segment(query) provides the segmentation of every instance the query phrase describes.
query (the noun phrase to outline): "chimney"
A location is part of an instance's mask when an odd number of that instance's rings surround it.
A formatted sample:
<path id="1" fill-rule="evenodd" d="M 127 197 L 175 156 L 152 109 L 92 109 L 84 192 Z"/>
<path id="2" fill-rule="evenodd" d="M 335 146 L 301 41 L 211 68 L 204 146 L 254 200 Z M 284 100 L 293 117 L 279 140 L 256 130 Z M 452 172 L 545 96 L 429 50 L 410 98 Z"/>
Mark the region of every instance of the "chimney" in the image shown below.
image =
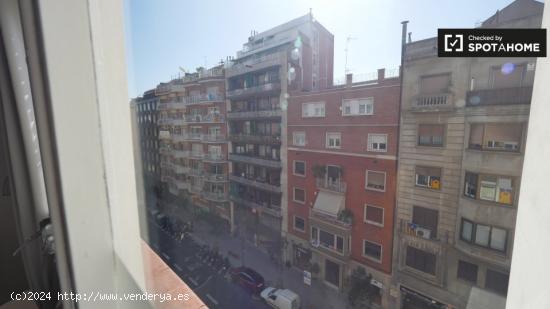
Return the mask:
<path id="1" fill-rule="evenodd" d="M 352 73 L 348 73 L 347 75 L 346 73 L 346 87 L 351 87 L 353 82 L 353 75 Z"/>
<path id="2" fill-rule="evenodd" d="M 378 69 L 378 83 L 382 82 L 385 78 L 385 68 L 381 68 L 383 69 Z"/>

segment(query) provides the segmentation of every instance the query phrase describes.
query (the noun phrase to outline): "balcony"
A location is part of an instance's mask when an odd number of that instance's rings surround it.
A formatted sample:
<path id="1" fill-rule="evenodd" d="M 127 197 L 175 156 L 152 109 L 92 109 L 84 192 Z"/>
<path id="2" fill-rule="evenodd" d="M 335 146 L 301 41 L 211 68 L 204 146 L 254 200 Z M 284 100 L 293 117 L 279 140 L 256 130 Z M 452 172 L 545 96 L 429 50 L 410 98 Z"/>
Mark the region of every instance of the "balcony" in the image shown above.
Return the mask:
<path id="1" fill-rule="evenodd" d="M 190 184 L 189 187 L 189 191 L 195 194 L 200 194 L 202 191 L 202 184 L 200 185 L 194 184 L 196 185 Z"/>
<path id="2" fill-rule="evenodd" d="M 159 153 L 165 155 L 167 155 L 171 153 L 172 151 L 171 147 L 165 146 L 161 146 L 159 149 Z"/>
<path id="3" fill-rule="evenodd" d="M 206 191 L 202 191 L 202 194 L 201 194 L 204 199 L 215 202 L 227 202 L 228 200 L 227 194 L 224 192 L 216 192 Z"/>
<path id="4" fill-rule="evenodd" d="M 280 185 L 278 185 L 270 184 L 264 181 L 261 181 L 240 176 L 236 175 L 230 175 L 229 178 L 232 181 L 245 185 L 254 187 L 258 189 L 275 193 L 281 193 L 281 189 Z"/>
<path id="5" fill-rule="evenodd" d="M 189 190 L 189 182 L 188 182 L 181 180 L 177 179 L 176 181 L 176 185 L 179 190 Z"/>
<path id="6" fill-rule="evenodd" d="M 404 219 L 400 219 L 399 232 L 403 235 L 408 235 L 406 237 L 417 238 L 421 241 L 425 240 L 435 242 L 442 242 L 442 238 L 436 237 L 432 231 L 426 228 L 420 226 Z M 445 242 L 447 241 L 445 238 Z"/>
<path id="7" fill-rule="evenodd" d="M 155 89 L 155 94 L 158 95 L 166 94 L 172 92 L 182 92 L 186 89 L 185 88 L 183 84 L 171 83 L 160 83 Z"/>
<path id="8" fill-rule="evenodd" d="M 230 154 L 229 156 L 229 160 L 239 162 L 252 164 L 264 166 L 274 168 L 281 168 L 282 166 L 281 161 L 272 160 L 254 156 L 241 154 Z"/>
<path id="9" fill-rule="evenodd" d="M 187 174 L 189 172 L 189 168 L 184 166 L 176 165 L 172 165 L 172 167 L 175 171 L 176 174 Z"/>
<path id="10" fill-rule="evenodd" d="M 170 101 L 166 102 L 160 102 L 160 104 L 158 104 L 157 109 L 159 111 L 164 111 L 173 110 L 184 109 L 185 107 L 183 102 L 173 101 Z"/>
<path id="11" fill-rule="evenodd" d="M 281 85 L 279 81 L 275 80 L 268 83 L 258 85 L 245 88 L 230 90 L 227 93 L 227 97 L 234 99 L 241 97 L 245 97 L 250 95 L 263 94 L 273 93 L 281 90 Z"/>
<path id="12" fill-rule="evenodd" d="M 182 133 L 175 133 L 171 135 L 172 141 L 177 142 L 181 142 L 186 140 L 187 136 L 186 134 Z"/>
<path id="13" fill-rule="evenodd" d="M 258 135 L 238 134 L 230 134 L 229 139 L 234 142 L 251 143 L 266 144 L 275 145 L 279 145 L 281 144 L 281 140 L 280 135 Z"/>
<path id="14" fill-rule="evenodd" d="M 322 178 L 316 178 L 316 185 L 318 189 L 326 190 L 338 193 L 346 193 L 347 185 L 345 182 L 339 181 L 329 181 L 328 179 Z"/>
<path id="15" fill-rule="evenodd" d="M 230 196 L 230 200 L 238 204 L 243 205 L 250 208 L 259 209 L 263 212 L 265 211 L 273 216 L 277 217 L 281 217 L 281 212 L 280 205 L 276 205 L 274 204 L 270 205 L 266 202 L 258 200 L 246 199 L 239 196 L 236 192 L 231 192 Z"/>
<path id="16" fill-rule="evenodd" d="M 190 141 L 197 140 L 201 140 L 202 138 L 202 134 L 200 133 L 187 133 L 185 136 L 185 140 L 192 140 Z"/>
<path id="17" fill-rule="evenodd" d="M 283 61 L 283 55 L 280 53 L 275 53 L 257 57 L 252 57 L 245 61 L 232 65 L 226 69 L 226 77 L 228 78 L 239 75 L 245 74 L 249 72 L 255 71 L 271 67 L 281 65 Z"/>
<path id="18" fill-rule="evenodd" d="M 173 156 L 176 158 L 184 158 L 189 157 L 190 152 L 187 150 L 175 149 L 173 152 Z"/>
<path id="19" fill-rule="evenodd" d="M 227 115 L 228 119 L 245 119 L 268 118 L 279 118 L 282 116 L 282 112 L 279 108 L 275 110 L 271 110 L 251 111 L 237 111 L 229 112 Z"/>
<path id="20" fill-rule="evenodd" d="M 224 102 L 225 100 L 224 96 L 222 94 L 218 93 L 209 93 L 211 94 L 206 94 L 195 96 L 189 96 L 184 99 L 184 104 L 188 106 L 193 105 L 204 104 L 213 103 Z"/>
<path id="21" fill-rule="evenodd" d="M 203 134 L 202 137 L 202 141 L 206 143 L 222 143 L 226 141 L 227 140 L 225 136 L 224 135 L 216 134 Z"/>
<path id="22" fill-rule="evenodd" d="M 212 68 L 207 70 L 203 69 L 198 72 L 190 74 L 188 74 L 182 78 L 183 82 L 187 83 L 192 82 L 199 82 L 203 80 L 216 79 L 220 79 L 224 78 L 224 72 L 222 68 L 218 67 L 216 68 Z"/>
<path id="23" fill-rule="evenodd" d="M 319 222 L 323 223 L 327 223 L 331 225 L 337 226 L 339 228 L 347 231 L 351 231 L 351 229 L 352 223 L 347 221 L 341 220 L 337 216 L 333 216 L 329 214 L 319 211 L 314 208 L 310 208 L 310 214 L 309 216 L 310 220 Z"/>
<path id="24" fill-rule="evenodd" d="M 220 174 L 214 173 L 206 172 L 203 174 L 203 178 L 205 181 L 212 182 L 227 182 L 228 180 L 228 175 L 226 174 Z"/>
<path id="25" fill-rule="evenodd" d="M 200 115 L 190 115 L 186 116 L 186 122 L 191 123 L 224 123 L 225 119 L 223 115 L 217 114 L 210 114 L 202 115 L 198 114 Z"/>
<path id="26" fill-rule="evenodd" d="M 530 105 L 533 87 L 529 86 L 530 87 L 515 87 L 511 88 L 489 89 L 476 90 L 467 92 L 466 106 L 469 107 L 479 106 L 500 105 L 529 104 Z"/>
<path id="27" fill-rule="evenodd" d="M 203 160 L 209 162 L 224 162 L 226 161 L 226 157 L 224 154 L 218 153 L 207 153 L 203 155 Z"/>
<path id="28" fill-rule="evenodd" d="M 167 118 L 161 118 L 157 120 L 157 124 L 160 125 L 170 125 L 172 120 L 173 119 Z"/>
<path id="29" fill-rule="evenodd" d="M 201 169 L 192 168 L 190 168 L 187 170 L 187 174 L 190 176 L 200 177 L 204 174 L 203 173 Z"/>
<path id="30" fill-rule="evenodd" d="M 441 112 L 450 111 L 454 109 L 453 97 L 451 93 L 442 93 L 438 94 L 431 94 L 419 95 L 413 98 L 411 102 L 411 111 L 418 112 Z"/>
<path id="31" fill-rule="evenodd" d="M 195 151 L 191 151 L 191 153 L 189 155 L 190 158 L 195 159 L 202 159 L 204 157 L 204 153 L 202 152 Z"/>

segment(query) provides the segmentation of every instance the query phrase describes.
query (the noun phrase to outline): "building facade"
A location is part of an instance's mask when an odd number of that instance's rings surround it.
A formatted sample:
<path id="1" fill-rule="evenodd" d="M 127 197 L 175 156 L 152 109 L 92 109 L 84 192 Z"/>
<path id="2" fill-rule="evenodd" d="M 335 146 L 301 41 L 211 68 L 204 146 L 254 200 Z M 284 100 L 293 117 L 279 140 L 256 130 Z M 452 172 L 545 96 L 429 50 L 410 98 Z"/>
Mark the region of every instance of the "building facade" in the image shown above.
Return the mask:
<path id="1" fill-rule="evenodd" d="M 309 14 L 263 32 L 253 34 L 244 45 L 242 50 L 226 64 L 226 78 L 230 147 L 229 159 L 231 163 L 230 168 L 231 204 L 234 211 L 234 231 L 242 236 L 246 237 L 260 248 L 280 259 L 286 227 L 286 184 L 287 174 L 286 147 L 287 143 L 286 126 L 286 108 L 288 104 L 288 92 L 294 89 L 322 89 L 332 84 L 333 66 L 333 36 Z"/>
<path id="2" fill-rule="evenodd" d="M 159 117 L 158 121 L 159 131 L 162 179 L 171 194 L 187 199 L 191 205 L 201 210 L 218 215 L 223 218 L 229 228 L 231 221 L 231 210 L 229 206 L 228 191 L 228 156 L 224 69 L 222 65 L 208 69 L 201 68 L 195 73 L 187 73 L 184 77 L 173 80 L 167 83 L 162 83 L 154 90 L 159 100 Z"/>
<path id="3" fill-rule="evenodd" d="M 488 303 L 494 308 L 504 308 L 510 269 L 519 190 L 530 101 L 535 68 L 535 59 L 525 58 L 437 58 L 436 37 L 407 44 L 405 53 L 400 134 L 396 222 L 393 260 L 394 270 L 391 291 L 394 308 L 485 308 L 482 303 Z M 540 28 L 543 5 L 537 1 L 517 0 L 481 24 L 481 28 Z"/>
<path id="4" fill-rule="evenodd" d="M 349 73 L 346 84 L 317 91 L 291 93 L 288 110 L 288 197 L 288 255 L 293 265 L 305 270 L 312 270 L 312 265 L 317 264 L 318 277 L 330 286 L 342 290 L 346 288 L 346 281 L 352 270 L 358 267 L 364 268 L 373 278 L 372 283 L 378 288 L 378 294 L 374 300 L 376 304 L 386 307 L 391 274 L 393 221 L 395 201 L 399 98 L 400 94 L 400 78 L 394 74 L 386 78 L 384 69 L 380 69 L 372 80 L 353 84 L 353 76 Z"/>
<path id="5" fill-rule="evenodd" d="M 149 190 L 153 190 L 160 180 L 161 171 L 160 164 L 158 129 L 156 124 L 158 116 L 157 108 L 159 101 L 154 89 L 144 92 L 143 96 L 133 99 L 131 104 L 136 125 L 135 132 L 138 138 L 141 160 L 144 183 L 145 187 Z"/>

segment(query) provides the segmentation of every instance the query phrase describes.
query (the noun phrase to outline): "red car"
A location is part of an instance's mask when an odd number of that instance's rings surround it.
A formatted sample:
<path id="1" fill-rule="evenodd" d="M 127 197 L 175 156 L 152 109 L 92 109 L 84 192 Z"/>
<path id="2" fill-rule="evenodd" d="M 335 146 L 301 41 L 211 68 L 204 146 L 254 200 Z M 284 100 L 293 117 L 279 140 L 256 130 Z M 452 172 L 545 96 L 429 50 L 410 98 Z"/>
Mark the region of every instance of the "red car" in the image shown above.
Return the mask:
<path id="1" fill-rule="evenodd" d="M 264 282 L 264 278 L 258 273 L 252 269 L 247 267 L 238 267 L 230 270 L 231 279 L 246 289 L 253 293 L 258 294 L 265 288 Z"/>

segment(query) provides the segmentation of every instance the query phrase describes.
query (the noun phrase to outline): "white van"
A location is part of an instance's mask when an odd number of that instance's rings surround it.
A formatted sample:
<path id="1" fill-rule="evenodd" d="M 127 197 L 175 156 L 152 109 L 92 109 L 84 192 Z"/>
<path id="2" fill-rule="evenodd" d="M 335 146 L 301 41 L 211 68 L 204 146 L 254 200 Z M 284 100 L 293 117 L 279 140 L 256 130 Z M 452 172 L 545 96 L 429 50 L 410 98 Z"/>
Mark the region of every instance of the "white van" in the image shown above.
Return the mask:
<path id="1" fill-rule="evenodd" d="M 261 296 L 265 301 L 268 304 L 274 308 L 281 309 L 300 309 L 300 296 L 290 290 L 286 289 L 277 289 L 273 287 L 268 287 L 261 292 Z"/>

